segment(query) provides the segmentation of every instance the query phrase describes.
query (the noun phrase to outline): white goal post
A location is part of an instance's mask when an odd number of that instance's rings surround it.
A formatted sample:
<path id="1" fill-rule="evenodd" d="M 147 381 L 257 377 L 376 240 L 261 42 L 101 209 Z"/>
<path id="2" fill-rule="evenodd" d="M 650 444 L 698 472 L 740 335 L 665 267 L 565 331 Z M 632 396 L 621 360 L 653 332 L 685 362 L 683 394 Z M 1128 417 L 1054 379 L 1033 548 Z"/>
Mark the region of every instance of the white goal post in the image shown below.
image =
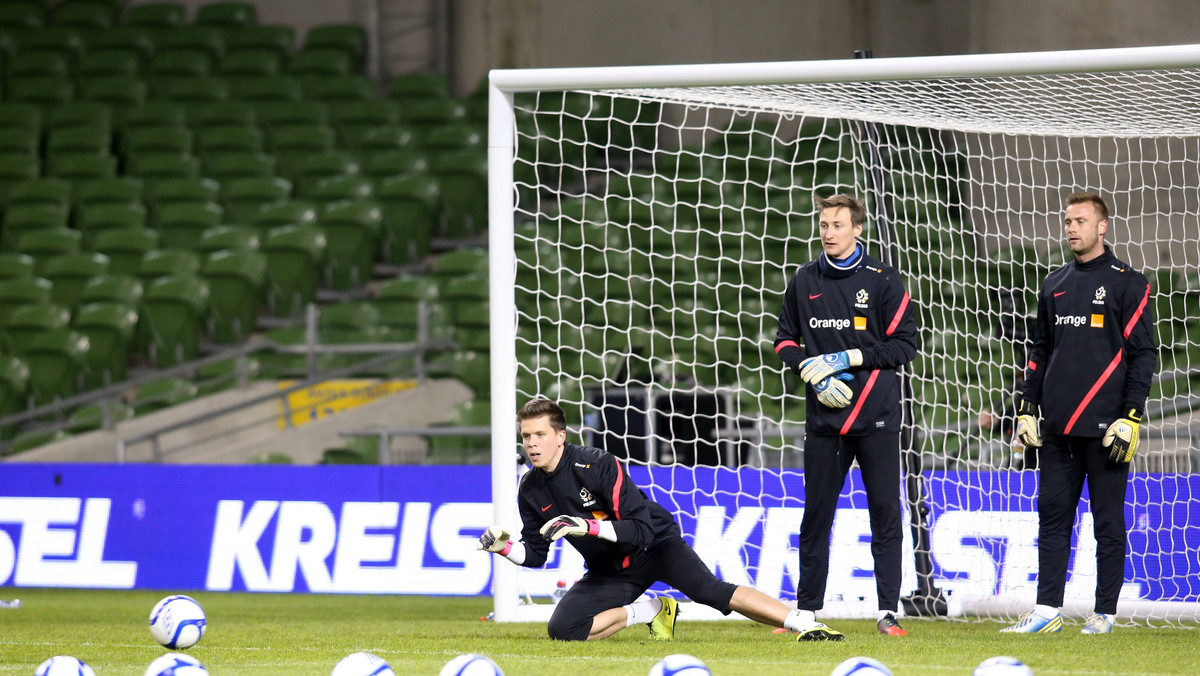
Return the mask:
<path id="1" fill-rule="evenodd" d="M 918 359 L 904 370 L 905 590 L 908 613 L 1009 618 L 1030 607 L 1036 587 L 1036 473 L 1011 445 L 1007 407 L 1020 371 L 1037 289 L 1046 273 L 1066 260 L 1059 225 L 1063 197 L 1080 189 L 1100 192 L 1110 203 L 1115 253 L 1150 277 L 1161 351 L 1127 506 L 1130 552 L 1118 614 L 1122 619 L 1154 624 L 1200 620 L 1200 106 L 1200 45 L 1145 48 L 775 63 L 509 70 L 491 71 L 488 145 L 493 506 L 497 523 L 519 527 L 516 409 L 530 396 L 545 394 L 565 404 L 572 440 L 602 446 L 627 461 L 636 481 L 675 514 L 702 558 L 723 578 L 794 600 L 798 526 L 802 509 L 803 398 L 770 350 L 775 318 L 789 275 L 817 253 L 813 195 L 852 192 L 866 199 L 870 216 L 864 235 L 872 254 L 900 269 L 917 311 L 921 340 Z M 861 485 L 852 474 L 835 524 L 825 616 L 874 617 L 874 591 Z M 492 569 L 497 621 L 545 620 L 554 583 L 581 575 L 578 558 L 556 548 L 546 571 L 528 571 L 497 560 Z M 1079 514 L 1064 613 L 1088 615 L 1095 581 L 1094 542 L 1086 505 Z"/>

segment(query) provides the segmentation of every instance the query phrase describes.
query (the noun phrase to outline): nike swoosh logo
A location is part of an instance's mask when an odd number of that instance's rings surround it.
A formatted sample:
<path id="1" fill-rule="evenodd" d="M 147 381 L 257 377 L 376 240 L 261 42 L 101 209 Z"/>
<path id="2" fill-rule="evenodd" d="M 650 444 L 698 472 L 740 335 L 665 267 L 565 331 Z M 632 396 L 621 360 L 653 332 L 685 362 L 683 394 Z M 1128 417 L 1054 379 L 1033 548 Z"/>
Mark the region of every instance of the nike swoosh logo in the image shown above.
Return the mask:
<path id="1" fill-rule="evenodd" d="M 547 506 L 541 508 L 541 511 L 544 512 L 546 511 L 552 507 L 552 503 L 548 505 L 545 505 Z"/>
<path id="2" fill-rule="evenodd" d="M 1066 291 L 1061 291 L 1063 292 L 1054 292 L 1053 296 L 1056 297 L 1058 297 L 1066 293 Z"/>
<path id="3" fill-rule="evenodd" d="M 811 300 L 818 298 L 823 295 L 823 293 L 819 293 L 814 295 L 812 294 L 811 293 L 808 297 L 810 301 Z"/>

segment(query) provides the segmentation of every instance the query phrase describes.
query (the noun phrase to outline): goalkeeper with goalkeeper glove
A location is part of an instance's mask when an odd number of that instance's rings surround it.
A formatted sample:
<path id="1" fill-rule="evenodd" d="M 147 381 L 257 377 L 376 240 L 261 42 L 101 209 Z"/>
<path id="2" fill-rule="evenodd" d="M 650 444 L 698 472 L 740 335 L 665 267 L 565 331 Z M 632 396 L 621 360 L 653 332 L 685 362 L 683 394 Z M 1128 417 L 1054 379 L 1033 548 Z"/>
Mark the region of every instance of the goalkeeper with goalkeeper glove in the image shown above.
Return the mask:
<path id="1" fill-rule="evenodd" d="M 829 563 L 830 534 L 839 495 L 852 462 L 858 461 L 868 498 L 878 602 L 878 631 L 886 635 L 905 635 L 896 618 L 902 574 L 899 441 L 901 415 L 899 379 L 896 370 L 915 358 L 917 333 L 912 306 L 897 271 L 868 255 L 860 240 L 866 213 L 861 203 L 847 194 L 817 199 L 823 255 L 801 266 L 789 282 L 778 323 L 774 349 L 806 394 L 806 424 L 804 448 L 805 506 L 800 535 L 800 572 L 796 603 L 804 618 L 801 640 L 827 640 L 842 634 L 816 621 L 815 612 L 823 607 Z"/>
<path id="2" fill-rule="evenodd" d="M 1150 286 L 1145 276 L 1114 256 L 1104 239 L 1110 227 L 1106 202 L 1095 193 L 1074 193 L 1065 200 L 1064 233 L 1075 260 L 1047 275 L 1039 293 L 1035 338 L 1029 354 L 1016 428 L 1017 437 L 1028 447 L 1039 447 L 1039 562 L 1037 606 L 1004 632 L 1048 633 L 1062 630 L 1060 610 L 1064 598 L 1073 522 L 1085 480 L 1088 487 L 1096 541 L 1097 575 L 1094 612 L 1083 628 L 1084 634 L 1111 633 L 1124 574 L 1127 539 L 1124 508 L 1131 461 L 1136 457 L 1144 409 L 1156 363 Z"/>
<path id="3" fill-rule="evenodd" d="M 563 540 L 582 554 L 588 572 L 567 591 L 555 607 L 547 628 L 550 637 L 559 640 L 592 640 L 606 638 L 630 625 L 647 624 L 654 640 L 672 640 L 680 607 L 674 597 L 645 598 L 642 594 L 656 582 L 663 581 L 694 600 L 728 614 L 733 611 L 771 626 L 800 630 L 799 612 L 755 589 L 719 580 L 684 539 L 670 512 L 644 495 L 615 456 L 599 449 L 567 443 L 565 414 L 555 401 L 536 397 L 522 407 L 517 416 L 524 447 L 533 468 L 522 477 L 517 494 L 522 523 L 519 541 L 506 527 L 491 526 L 481 535 L 478 548 L 496 554 L 525 567 L 540 567 L 546 562 L 552 542 Z"/>

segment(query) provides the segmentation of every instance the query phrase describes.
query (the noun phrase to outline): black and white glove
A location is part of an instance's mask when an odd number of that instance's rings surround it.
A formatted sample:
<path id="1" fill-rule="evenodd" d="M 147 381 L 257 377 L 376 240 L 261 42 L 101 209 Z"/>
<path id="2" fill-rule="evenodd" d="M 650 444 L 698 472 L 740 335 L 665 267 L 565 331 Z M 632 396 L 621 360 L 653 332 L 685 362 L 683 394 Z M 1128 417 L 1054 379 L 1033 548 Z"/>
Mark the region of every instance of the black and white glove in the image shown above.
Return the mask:
<path id="1" fill-rule="evenodd" d="M 541 527 L 539 532 L 546 541 L 553 542 L 565 536 L 579 537 L 588 535 L 593 536 L 600 536 L 600 530 L 599 520 L 594 519 L 584 519 L 580 517 L 565 515 L 559 515 L 549 520 Z"/>
<path id="2" fill-rule="evenodd" d="M 511 549 L 511 535 L 509 531 L 499 526 L 490 526 L 480 537 L 477 549 L 499 554 L 504 555 Z"/>
<path id="3" fill-rule="evenodd" d="M 1139 433 L 1142 416 L 1141 412 L 1136 409 L 1130 409 L 1125 416 L 1114 421 L 1107 429 L 1102 441 L 1102 445 L 1110 448 L 1109 460 L 1119 464 L 1129 463 L 1137 451 L 1139 444 Z"/>

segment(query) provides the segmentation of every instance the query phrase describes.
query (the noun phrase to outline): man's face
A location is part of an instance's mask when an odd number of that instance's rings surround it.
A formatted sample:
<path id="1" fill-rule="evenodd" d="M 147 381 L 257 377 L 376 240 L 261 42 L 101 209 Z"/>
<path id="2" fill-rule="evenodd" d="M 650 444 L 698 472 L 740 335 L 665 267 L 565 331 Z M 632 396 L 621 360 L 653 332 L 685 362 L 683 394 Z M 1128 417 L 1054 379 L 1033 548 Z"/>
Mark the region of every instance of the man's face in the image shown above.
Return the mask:
<path id="1" fill-rule="evenodd" d="M 1064 220 L 1065 234 L 1068 245 L 1078 260 L 1085 262 L 1094 258 L 1103 252 L 1103 241 L 1102 236 L 1106 233 L 1108 222 L 1100 218 L 1094 205 L 1089 201 L 1070 205 L 1066 208 Z"/>
<path id="2" fill-rule="evenodd" d="M 553 472 L 561 457 L 564 447 L 566 435 L 565 431 L 556 431 L 551 424 L 549 416 L 541 416 L 520 421 L 520 431 L 524 447 L 534 467 L 548 473 Z"/>
<path id="3" fill-rule="evenodd" d="M 845 258 L 853 253 L 862 230 L 862 224 L 852 224 L 850 210 L 845 207 L 832 207 L 821 210 L 819 224 L 820 234 L 824 251 L 827 256 L 837 259 Z"/>

